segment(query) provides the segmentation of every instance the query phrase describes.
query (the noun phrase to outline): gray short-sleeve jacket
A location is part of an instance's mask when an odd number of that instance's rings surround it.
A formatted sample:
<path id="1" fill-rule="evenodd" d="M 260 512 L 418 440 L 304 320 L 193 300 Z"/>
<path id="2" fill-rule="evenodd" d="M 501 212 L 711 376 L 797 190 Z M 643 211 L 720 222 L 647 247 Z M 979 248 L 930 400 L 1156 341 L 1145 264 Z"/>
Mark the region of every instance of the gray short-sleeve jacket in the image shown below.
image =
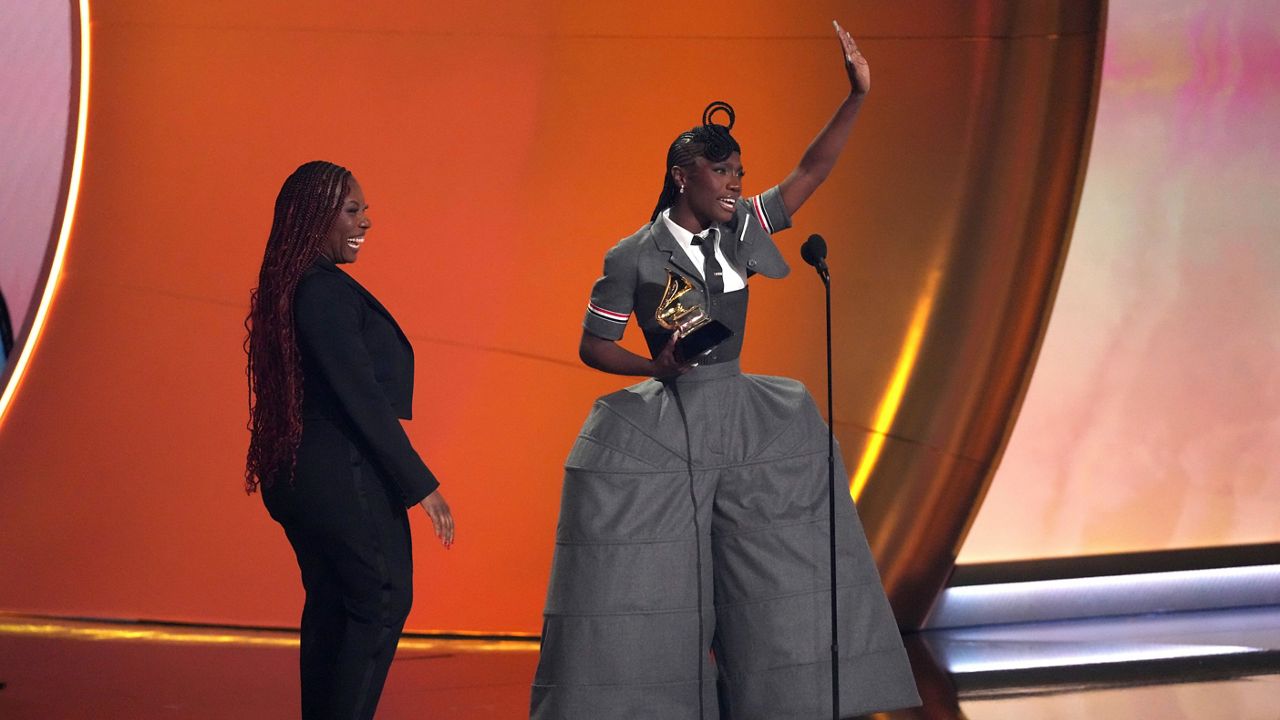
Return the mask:
<path id="1" fill-rule="evenodd" d="M 701 275 L 659 217 L 622 240 L 606 253 L 603 274 L 594 284 L 584 322 L 585 331 L 609 341 L 622 338 L 628 319 L 634 313 L 644 333 L 666 333 L 653 316 L 667 282 L 669 270 L 678 272 L 690 280 L 699 294 L 706 293 Z M 783 278 L 789 273 L 789 268 L 770 235 L 790 227 L 791 220 L 782 200 L 779 188 L 775 186 L 752 198 L 739 199 L 733 220 L 721 226 L 721 247 L 729 261 L 751 276 L 758 273 L 771 278 Z M 696 295 L 691 295 L 686 303 L 702 300 Z"/>

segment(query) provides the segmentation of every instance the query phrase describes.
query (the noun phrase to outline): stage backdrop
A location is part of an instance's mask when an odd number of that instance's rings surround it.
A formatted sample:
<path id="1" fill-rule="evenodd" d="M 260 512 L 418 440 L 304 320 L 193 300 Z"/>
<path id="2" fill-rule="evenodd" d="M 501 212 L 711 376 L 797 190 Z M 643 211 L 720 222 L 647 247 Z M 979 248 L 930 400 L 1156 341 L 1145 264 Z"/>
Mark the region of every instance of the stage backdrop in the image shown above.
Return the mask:
<path id="1" fill-rule="evenodd" d="M 712 3 L 366 2 L 185 3 L 137 0 L 91 3 L 91 94 L 83 184 L 65 267 L 45 330 L 0 427 L 0 609 L 66 615 L 295 626 L 302 601 L 298 570 L 281 531 L 242 486 L 247 410 L 242 325 L 280 182 L 301 162 L 321 157 L 352 167 L 368 197 L 373 226 L 352 273 L 394 312 L 416 347 L 418 375 L 410 436 L 439 477 L 458 522 L 457 545 L 447 552 L 432 541 L 425 515 L 415 511 L 416 600 L 408 628 L 537 633 L 551 554 L 564 458 L 594 397 L 634 382 L 581 367 L 575 354 L 588 293 L 608 247 L 646 222 L 662 182 L 666 146 L 715 99 L 734 103 L 751 193 L 763 190 L 789 172 L 849 87 L 830 21 L 838 16 L 860 39 L 874 66 L 876 88 L 839 169 L 780 242 L 797 272 L 786 282 L 758 282 L 745 357 L 751 370 L 790 375 L 821 386 L 821 284 L 799 260 L 798 245 L 811 231 L 826 233 L 836 269 L 872 303 L 911 308 L 920 272 L 935 219 L 917 213 L 904 241 L 891 235 L 921 189 L 903 181 L 929 169 L 924 155 L 898 173 L 877 172 L 924 143 L 956 169 L 965 166 L 944 112 L 915 111 L 955 86 L 945 59 L 964 50 L 985 15 L 958 10 L 925 24 L 888 1 L 862 11 L 845 3 Z M 873 414 L 905 327 L 888 313 L 867 332 L 890 346 L 856 353 L 870 380 L 854 385 L 847 411 Z M 952 191 L 943 174 L 928 197 L 944 201 Z M 633 327 L 626 342 L 643 346 Z"/>
<path id="2" fill-rule="evenodd" d="M 85 175 L 61 284 L 33 360 L 0 424 L 0 609 L 68 615 L 295 626 L 302 599 L 295 564 L 281 532 L 241 489 L 247 412 L 242 325 L 280 181 L 299 163 L 321 157 L 351 166 L 369 198 L 374 226 L 352 272 L 394 311 L 417 350 L 418 380 L 410 435 L 441 479 L 459 523 L 458 544 L 448 553 L 432 543 L 425 516 L 414 513 L 418 575 L 410 629 L 537 632 L 559 497 L 561 463 L 593 398 L 631 382 L 585 369 L 575 359 L 582 312 L 605 249 L 646 221 L 661 183 L 665 148 L 713 99 L 735 105 L 751 193 L 782 179 L 848 89 L 829 21 L 837 16 L 855 33 L 874 67 L 875 86 L 841 165 L 779 242 L 796 271 L 787 282 L 756 282 L 744 365 L 822 387 L 821 290 L 796 250 L 810 231 L 827 235 L 840 293 L 837 427 L 849 466 L 856 466 L 895 375 L 921 294 L 963 300 L 937 309 L 923 351 L 934 379 L 947 370 L 950 342 L 965 346 L 967 368 L 993 359 L 991 323 L 978 299 L 1003 296 L 1004 285 L 968 289 L 956 266 L 980 278 L 1017 269 L 1011 260 L 946 264 L 991 228 L 1014 235 L 1036 228 L 1036 207 L 1053 204 L 1057 223 L 1069 222 L 1075 176 L 1068 172 L 1042 196 L 1032 182 L 1048 158 L 1074 167 L 1079 147 L 1042 142 L 1057 86 L 1022 82 L 1021 67 L 1047 67 L 1074 81 L 1065 57 L 1092 58 L 1077 3 L 742 2 L 734 6 L 667 1 L 635 3 L 514 2 L 427 4 L 382 0 L 352 7 L 338 2 L 180 3 L 138 0 L 91 4 L 93 51 Z M 933 388 L 916 382 L 906 402 L 927 432 L 886 436 L 962 460 L 965 427 L 937 428 L 920 417 Z M 980 405 L 978 392 L 950 396 Z"/>
<path id="3" fill-rule="evenodd" d="M 1054 312 L 1021 415 L 960 561 L 970 562 L 1276 541 L 1280 536 L 1280 319 L 1280 66 L 1280 33 L 1274 1 L 1116 0 L 1110 5 L 1102 83 L 1088 176 Z"/>

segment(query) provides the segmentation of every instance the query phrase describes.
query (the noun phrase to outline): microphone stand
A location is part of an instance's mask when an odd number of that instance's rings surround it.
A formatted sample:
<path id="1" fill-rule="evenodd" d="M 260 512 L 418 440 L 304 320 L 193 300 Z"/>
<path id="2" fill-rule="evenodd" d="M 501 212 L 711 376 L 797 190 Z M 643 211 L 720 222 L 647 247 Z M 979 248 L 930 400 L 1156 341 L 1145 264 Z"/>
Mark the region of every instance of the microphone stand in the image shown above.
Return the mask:
<path id="1" fill-rule="evenodd" d="M 832 324 L 830 274 L 826 261 L 827 249 L 825 240 L 819 235 L 813 233 L 801 247 L 802 259 L 817 270 L 825 288 L 827 411 L 828 441 L 828 493 L 830 556 L 831 653 L 832 720 L 840 720 L 839 661 L 837 593 L 836 519 L 835 458 L 833 395 Z"/>
<path id="2" fill-rule="evenodd" d="M 830 574 L 832 706 L 832 720 L 840 720 L 839 659 L 838 632 L 836 538 L 834 438 L 833 385 L 831 288 L 829 270 L 824 259 L 820 259 L 815 266 L 824 285 L 825 294 L 827 395 L 828 455 L 828 482 Z"/>

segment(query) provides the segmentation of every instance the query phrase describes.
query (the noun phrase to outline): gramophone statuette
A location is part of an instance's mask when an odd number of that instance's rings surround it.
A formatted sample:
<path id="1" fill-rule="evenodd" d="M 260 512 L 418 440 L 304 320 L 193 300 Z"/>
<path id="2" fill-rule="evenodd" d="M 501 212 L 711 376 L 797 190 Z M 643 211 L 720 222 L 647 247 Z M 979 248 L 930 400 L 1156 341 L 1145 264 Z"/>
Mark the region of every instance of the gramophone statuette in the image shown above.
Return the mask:
<path id="1" fill-rule="evenodd" d="M 681 359 L 691 359 L 711 349 L 733 335 L 732 330 L 712 318 L 702 305 L 693 304 L 687 307 L 681 302 L 681 298 L 694 289 L 693 284 L 682 275 L 668 269 L 668 279 L 660 301 L 655 312 L 655 320 L 665 329 L 679 332 L 680 337 L 676 344 L 678 354 Z"/>

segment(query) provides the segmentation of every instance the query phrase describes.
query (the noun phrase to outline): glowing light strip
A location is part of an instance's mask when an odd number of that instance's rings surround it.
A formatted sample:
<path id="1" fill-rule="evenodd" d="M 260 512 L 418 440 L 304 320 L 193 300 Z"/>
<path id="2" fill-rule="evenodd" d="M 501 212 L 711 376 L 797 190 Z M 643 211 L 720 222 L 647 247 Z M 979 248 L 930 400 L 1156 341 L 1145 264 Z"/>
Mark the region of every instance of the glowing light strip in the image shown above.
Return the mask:
<path id="1" fill-rule="evenodd" d="M 14 635 L 92 641 L 124 641 L 172 644 L 221 645 L 292 648 L 299 646 L 299 637 L 294 633 L 279 631 L 233 631 L 218 629 L 175 629 L 150 626 L 122 626 L 55 622 L 36 622 L 16 620 L 0 621 L 0 635 Z M 536 638 L 511 640 L 447 639 L 405 637 L 400 640 L 398 647 L 402 650 L 473 652 L 536 652 L 538 648 Z"/>
<path id="2" fill-rule="evenodd" d="M 1155 612 L 1185 611 L 1280 604 L 1280 564 L 1240 567 L 1174 571 L 951 587 L 945 590 L 926 625 L 932 629 L 1140 614 Z"/>
<path id="3" fill-rule="evenodd" d="M 1207 577 L 1219 582 L 1235 579 L 1266 579 L 1275 577 L 1280 566 L 1268 565 L 1204 570 L 1183 570 L 1140 574 L 1057 579 L 954 587 L 946 589 L 946 599 L 950 602 L 985 604 L 1002 601 L 1022 600 L 1036 606 L 1047 597 L 1057 594 L 1080 594 L 1100 591 L 1120 595 L 1140 590 L 1150 594 L 1162 584 L 1190 581 L 1204 582 Z"/>
<path id="4" fill-rule="evenodd" d="M 89 101 L 90 31 L 88 0 L 79 0 L 80 59 L 79 101 L 75 143 L 67 197 L 63 215 L 62 224 L 47 278 L 31 327 L 14 363 L 13 371 L 6 386 L 0 390 L 0 423 L 3 421 L 40 337 L 59 281 L 75 213 L 82 173 Z"/>
<path id="5" fill-rule="evenodd" d="M 930 274 L 924 291 L 918 300 L 888 386 L 878 408 L 868 441 L 850 482 L 850 493 L 855 502 L 865 487 L 882 451 L 886 436 L 893 424 L 915 364 L 933 306 L 941 273 L 936 267 Z"/>
<path id="6" fill-rule="evenodd" d="M 1218 656 L 1257 652 L 1256 648 L 1241 646 L 1209 645 L 1131 645 L 1092 649 L 1084 648 L 1048 650 L 1042 653 L 1040 644 L 1030 651 L 1027 643 L 1019 643 L 1018 657 L 975 659 L 958 658 L 947 662 L 948 671 L 955 674 L 1048 668 L 1075 667 L 1090 665 L 1141 662 L 1174 659 Z M 978 655 L 994 654 L 984 647 L 965 654 Z"/>

